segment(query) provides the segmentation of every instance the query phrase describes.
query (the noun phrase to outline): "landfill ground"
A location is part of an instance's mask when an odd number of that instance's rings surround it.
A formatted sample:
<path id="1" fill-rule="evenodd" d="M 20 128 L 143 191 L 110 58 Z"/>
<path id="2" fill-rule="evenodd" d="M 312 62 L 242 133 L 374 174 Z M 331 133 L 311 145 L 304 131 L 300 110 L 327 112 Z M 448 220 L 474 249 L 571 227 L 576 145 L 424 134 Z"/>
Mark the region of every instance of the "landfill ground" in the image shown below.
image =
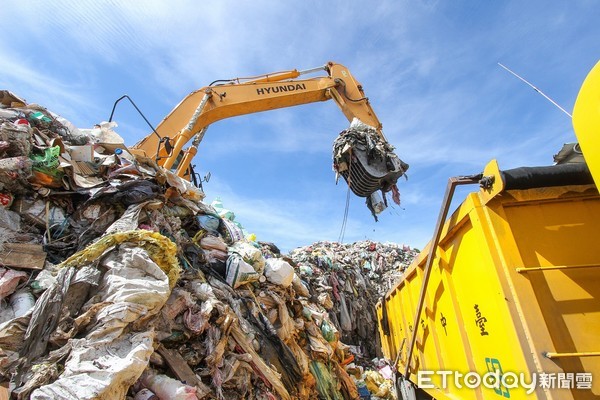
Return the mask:
<path id="1" fill-rule="evenodd" d="M 353 243 L 317 242 L 282 255 L 275 243 L 261 242 L 245 231 L 233 212 L 218 200 L 205 204 L 203 191 L 155 163 L 153 159 L 131 155 L 112 123 L 103 123 L 90 129 L 80 129 L 41 105 L 29 104 L 9 91 L 0 91 L 0 378 L 0 399 L 344 399 L 395 398 L 390 364 L 380 356 L 375 305 L 419 252 L 404 245 L 366 241 Z"/>

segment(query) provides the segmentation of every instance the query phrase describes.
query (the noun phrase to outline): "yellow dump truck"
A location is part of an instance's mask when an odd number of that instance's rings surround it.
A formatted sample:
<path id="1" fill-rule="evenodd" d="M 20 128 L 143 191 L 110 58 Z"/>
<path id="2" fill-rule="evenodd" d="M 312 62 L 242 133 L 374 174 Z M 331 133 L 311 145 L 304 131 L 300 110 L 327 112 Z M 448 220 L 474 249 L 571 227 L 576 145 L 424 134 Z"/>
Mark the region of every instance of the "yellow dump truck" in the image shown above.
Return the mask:
<path id="1" fill-rule="evenodd" d="M 490 162 L 481 175 L 450 178 L 433 239 L 396 284 L 376 306 L 383 353 L 396 367 L 396 387 L 400 399 L 600 399 L 600 194 L 600 62 L 590 73 L 583 84 L 575 106 L 573 121 L 579 144 L 573 146 L 576 154 L 580 147 L 586 162 L 566 162 L 550 166 L 501 171 L 495 161 Z M 456 185 L 478 183 L 479 190 L 470 194 L 448 218 L 448 209 Z"/>

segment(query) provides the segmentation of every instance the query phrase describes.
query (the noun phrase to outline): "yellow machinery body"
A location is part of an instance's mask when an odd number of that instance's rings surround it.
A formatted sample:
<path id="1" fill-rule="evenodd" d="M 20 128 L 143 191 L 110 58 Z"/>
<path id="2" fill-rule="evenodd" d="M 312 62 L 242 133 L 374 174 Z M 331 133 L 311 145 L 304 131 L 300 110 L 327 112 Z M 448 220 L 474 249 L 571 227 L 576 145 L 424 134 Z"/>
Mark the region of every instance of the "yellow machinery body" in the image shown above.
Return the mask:
<path id="1" fill-rule="evenodd" d="M 406 355 L 428 249 L 407 269 L 403 278 L 377 306 L 380 322 L 386 307 L 387 319 L 379 324 L 385 357 L 398 361 L 399 370 L 409 365 L 415 384 L 418 371 L 456 371 L 465 374 L 473 370 L 482 376 L 498 367 L 503 372 L 524 373 L 529 384 L 533 373 L 546 373 L 558 380 L 560 374 L 569 373 L 575 387 L 575 374 L 590 373 L 596 378 L 592 389 L 558 389 L 558 381 L 552 384 L 556 389 L 544 390 L 539 387 L 528 396 L 525 388 L 467 388 L 458 389 L 450 379 L 442 389 L 442 375 L 429 375 L 436 388 L 425 390 L 437 399 L 579 399 L 600 397 L 600 270 L 600 247 L 598 241 L 598 228 L 600 224 L 600 197 L 594 185 L 582 185 L 505 191 L 486 201 L 482 193 L 471 193 L 446 222 L 435 255 L 413 356 L 407 361 Z M 384 333 L 383 322 L 390 328 Z"/>
<path id="2" fill-rule="evenodd" d="M 600 61 L 592 69 L 586 78 L 581 88 L 576 101 L 573 112 L 573 124 L 580 145 L 586 161 L 594 178 L 596 186 L 600 188 L 600 83 Z"/>

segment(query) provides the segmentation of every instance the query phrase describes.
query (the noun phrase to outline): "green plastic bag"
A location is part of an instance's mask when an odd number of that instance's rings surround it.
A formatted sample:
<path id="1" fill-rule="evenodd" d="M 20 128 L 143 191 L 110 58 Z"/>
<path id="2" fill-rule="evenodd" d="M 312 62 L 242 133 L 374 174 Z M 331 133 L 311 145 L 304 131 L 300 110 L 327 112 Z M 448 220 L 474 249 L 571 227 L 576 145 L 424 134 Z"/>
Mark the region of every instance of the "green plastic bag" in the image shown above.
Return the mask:
<path id="1" fill-rule="evenodd" d="M 32 165 L 33 173 L 35 182 L 44 186 L 54 187 L 58 187 L 62 185 L 62 179 L 64 172 L 58 168 L 60 164 L 59 160 L 60 150 L 60 146 L 53 146 L 55 147 L 46 148 L 43 155 L 31 154 L 29 158 L 33 161 Z"/>
<path id="2" fill-rule="evenodd" d="M 321 331 L 324 338 L 326 340 L 329 342 L 334 342 L 336 338 L 335 337 L 335 332 L 334 330 L 328 322 L 324 319 L 321 324 Z"/>

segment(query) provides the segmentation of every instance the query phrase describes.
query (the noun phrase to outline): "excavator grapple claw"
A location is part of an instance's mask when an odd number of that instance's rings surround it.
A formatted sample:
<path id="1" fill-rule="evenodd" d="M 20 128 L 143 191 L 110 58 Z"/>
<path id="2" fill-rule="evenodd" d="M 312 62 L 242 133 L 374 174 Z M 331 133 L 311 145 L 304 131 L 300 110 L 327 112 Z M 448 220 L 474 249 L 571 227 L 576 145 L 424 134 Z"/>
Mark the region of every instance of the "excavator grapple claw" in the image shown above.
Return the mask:
<path id="1" fill-rule="evenodd" d="M 404 175 L 409 166 L 405 163 L 393 152 L 394 148 L 373 128 L 355 118 L 347 130 L 342 131 L 333 144 L 334 170 L 344 178 L 354 194 L 360 197 L 367 197 L 380 190 L 384 193 L 390 191 L 400 177 Z"/>

